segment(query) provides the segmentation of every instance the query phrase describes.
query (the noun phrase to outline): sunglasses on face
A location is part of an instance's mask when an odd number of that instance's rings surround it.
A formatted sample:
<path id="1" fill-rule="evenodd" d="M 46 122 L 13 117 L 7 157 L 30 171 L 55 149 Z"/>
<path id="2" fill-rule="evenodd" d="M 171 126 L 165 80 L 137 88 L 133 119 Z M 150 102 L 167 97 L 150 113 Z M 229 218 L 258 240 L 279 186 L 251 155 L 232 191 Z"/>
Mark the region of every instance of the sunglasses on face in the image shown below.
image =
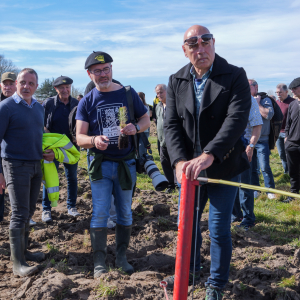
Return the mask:
<path id="1" fill-rule="evenodd" d="M 194 46 L 198 44 L 198 40 L 201 39 L 203 43 L 204 42 L 208 42 L 213 38 L 213 34 L 202 34 L 204 35 L 194 36 L 189 38 L 184 41 L 184 44 L 187 44 L 189 46 Z"/>

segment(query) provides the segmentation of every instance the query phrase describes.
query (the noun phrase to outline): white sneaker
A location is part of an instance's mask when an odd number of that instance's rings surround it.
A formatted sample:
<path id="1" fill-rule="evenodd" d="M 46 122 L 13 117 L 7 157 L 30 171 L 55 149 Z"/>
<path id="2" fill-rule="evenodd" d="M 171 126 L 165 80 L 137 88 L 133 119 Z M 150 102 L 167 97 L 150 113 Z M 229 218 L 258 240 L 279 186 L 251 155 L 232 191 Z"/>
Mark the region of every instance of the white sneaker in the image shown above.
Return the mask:
<path id="1" fill-rule="evenodd" d="M 52 222 L 51 210 L 50 212 L 50 210 L 46 210 L 42 212 L 42 221 L 48 223 L 48 222 Z"/>
<path id="2" fill-rule="evenodd" d="M 256 191 L 254 191 L 254 197 L 255 199 L 259 197 L 260 196 L 260 192 Z"/>
<path id="3" fill-rule="evenodd" d="M 72 209 L 68 209 L 68 215 L 70 215 L 74 217 L 76 217 L 80 215 L 80 214 L 77 210 L 76 208 L 70 208 Z"/>
<path id="4" fill-rule="evenodd" d="M 275 199 L 276 197 L 276 195 L 272 193 L 268 193 L 268 198 L 271 199 Z"/>
<path id="5" fill-rule="evenodd" d="M 109 219 L 107 223 L 107 227 L 110 228 L 110 229 L 115 227 L 116 225 L 117 224 L 113 221 Z"/>
<path id="6" fill-rule="evenodd" d="M 31 219 L 30 218 L 29 225 L 30 227 L 35 226 L 37 223 Z"/>

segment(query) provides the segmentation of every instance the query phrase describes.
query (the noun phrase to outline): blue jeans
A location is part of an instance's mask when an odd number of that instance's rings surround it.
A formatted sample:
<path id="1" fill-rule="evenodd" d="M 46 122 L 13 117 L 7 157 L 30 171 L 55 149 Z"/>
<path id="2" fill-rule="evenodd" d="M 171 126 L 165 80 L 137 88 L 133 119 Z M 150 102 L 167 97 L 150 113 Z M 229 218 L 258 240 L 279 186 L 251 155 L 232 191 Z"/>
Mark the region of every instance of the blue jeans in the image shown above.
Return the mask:
<path id="1" fill-rule="evenodd" d="M 131 209 L 132 199 L 132 193 L 136 180 L 136 168 L 135 159 L 125 160 L 129 168 L 132 180 L 132 186 L 131 190 L 122 190 L 118 178 L 118 162 L 108 161 L 103 161 L 101 166 L 103 179 L 91 182 L 93 209 L 90 227 L 93 228 L 107 227 L 107 223 L 109 216 L 109 211 L 111 206 L 112 194 L 114 195 L 117 217 L 117 224 L 126 226 L 130 226 L 132 223 L 132 213 Z"/>
<path id="2" fill-rule="evenodd" d="M 197 197 L 195 197 L 194 224 L 193 227 L 192 242 L 190 268 L 190 271 L 193 272 L 194 260 L 195 237 L 196 227 L 198 227 L 197 235 L 196 254 L 196 263 L 195 270 L 200 271 L 200 250 L 202 242 L 200 227 L 200 219 L 209 197 L 210 200 L 209 211 L 209 218 L 208 222 L 211 241 L 210 251 L 211 261 L 210 276 L 206 283 L 222 289 L 228 281 L 230 264 L 232 252 L 231 231 L 230 232 L 231 222 L 231 217 L 233 206 L 237 191 L 237 187 L 213 184 L 208 184 L 200 187 L 200 198 L 199 219 L 197 224 L 196 221 L 196 217 Z M 236 182 L 238 181 L 238 175 L 230 180 Z M 178 204 L 180 206 L 180 200 Z"/>
<path id="3" fill-rule="evenodd" d="M 75 207 L 76 206 L 77 194 L 77 168 L 78 164 L 77 163 L 72 165 L 64 163 L 64 167 L 65 173 L 67 180 L 68 189 L 67 208 L 70 209 Z M 50 200 L 49 200 L 47 191 L 44 185 L 43 186 L 43 199 L 42 203 L 43 211 L 47 210 L 51 210 L 51 205 Z M 55 165 L 58 171 L 59 162 L 55 160 L 54 161 Z"/>
<path id="4" fill-rule="evenodd" d="M 239 189 L 236 196 L 231 219 L 232 222 L 242 219 L 241 225 L 246 225 L 253 226 L 255 221 L 254 208 L 254 191 L 249 189 L 241 188 L 239 188 Z M 252 162 L 251 160 L 250 164 L 250 168 L 239 175 L 239 182 L 247 184 L 251 184 Z"/>
<path id="5" fill-rule="evenodd" d="M 251 179 L 252 185 L 260 186 L 259 182 L 260 168 L 261 170 L 263 175 L 265 187 L 274 188 L 275 188 L 275 185 L 273 175 L 270 167 L 269 158 L 270 153 L 269 146 L 268 142 L 262 142 L 258 141 L 255 147 L 252 159 L 252 175 Z"/>
<path id="6" fill-rule="evenodd" d="M 284 132 L 280 132 L 280 134 L 276 143 L 276 146 L 281 160 L 285 175 L 286 174 L 288 174 L 288 168 L 286 155 L 285 150 L 284 141 L 285 137 L 285 133 Z"/>
<path id="7" fill-rule="evenodd" d="M 109 220 L 110 220 L 116 223 L 117 218 L 115 205 L 114 202 L 114 196 L 112 195 L 110 211 L 109 212 Z M 89 170 L 90 162 L 90 158 L 89 149 L 87 149 L 87 166 Z"/>

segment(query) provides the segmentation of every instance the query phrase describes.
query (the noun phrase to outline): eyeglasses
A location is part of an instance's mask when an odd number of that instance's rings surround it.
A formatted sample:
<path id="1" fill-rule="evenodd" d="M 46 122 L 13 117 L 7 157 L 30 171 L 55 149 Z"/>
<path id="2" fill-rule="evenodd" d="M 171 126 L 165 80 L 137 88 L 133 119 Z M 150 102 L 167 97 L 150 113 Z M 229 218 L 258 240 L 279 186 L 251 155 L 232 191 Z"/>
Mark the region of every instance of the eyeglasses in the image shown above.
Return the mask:
<path id="1" fill-rule="evenodd" d="M 97 76 L 101 75 L 102 71 L 104 74 L 108 74 L 110 71 L 110 67 L 107 67 L 102 70 L 101 69 L 97 69 L 93 71 L 89 71 L 90 73 L 95 75 Z"/>
<path id="2" fill-rule="evenodd" d="M 204 42 L 208 42 L 213 38 L 213 34 L 202 34 L 204 35 L 194 36 L 189 38 L 184 41 L 184 44 L 187 44 L 189 46 L 194 46 L 198 44 L 198 40 L 201 39 L 203 43 Z"/>

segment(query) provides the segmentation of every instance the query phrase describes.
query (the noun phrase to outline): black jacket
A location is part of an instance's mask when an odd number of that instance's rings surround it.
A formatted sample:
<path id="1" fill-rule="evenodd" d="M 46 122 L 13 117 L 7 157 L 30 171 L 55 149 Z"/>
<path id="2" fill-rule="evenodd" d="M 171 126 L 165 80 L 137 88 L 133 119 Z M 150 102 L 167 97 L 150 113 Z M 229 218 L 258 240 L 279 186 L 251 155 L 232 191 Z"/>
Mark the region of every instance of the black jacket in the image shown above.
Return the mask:
<path id="1" fill-rule="evenodd" d="M 207 176 L 211 178 L 230 179 L 249 168 L 249 163 L 245 152 L 245 148 L 241 138 L 246 127 L 251 106 L 251 97 L 249 85 L 245 71 L 241 68 L 228 64 L 226 60 L 216 54 L 212 71 L 206 83 L 203 93 L 199 114 L 200 118 L 199 127 L 200 142 L 202 151 L 207 150 L 211 152 L 215 158 L 214 163 L 207 170 Z M 191 62 L 170 77 L 167 92 L 167 104 L 166 117 L 164 125 L 165 130 L 166 142 L 171 162 L 173 166 L 176 161 L 183 158 L 189 160 L 193 159 L 196 138 L 195 133 L 196 120 L 195 113 L 195 96 L 193 82 L 193 76 L 190 74 Z"/>
<path id="2" fill-rule="evenodd" d="M 286 120 L 285 133 L 286 138 L 285 147 L 286 148 L 291 145 L 300 145 L 300 120 L 299 116 L 300 110 L 299 105 L 299 101 L 295 101 L 291 102 L 288 108 L 287 116 Z"/>
<path id="3" fill-rule="evenodd" d="M 48 98 L 43 102 L 43 106 L 45 110 L 44 125 L 51 133 L 52 127 L 52 122 L 53 116 L 55 111 L 58 106 L 58 95 L 56 95 L 56 96 Z M 72 111 L 74 107 L 78 106 L 79 101 L 76 99 L 70 96 L 69 95 L 70 107 L 70 112 Z"/>

